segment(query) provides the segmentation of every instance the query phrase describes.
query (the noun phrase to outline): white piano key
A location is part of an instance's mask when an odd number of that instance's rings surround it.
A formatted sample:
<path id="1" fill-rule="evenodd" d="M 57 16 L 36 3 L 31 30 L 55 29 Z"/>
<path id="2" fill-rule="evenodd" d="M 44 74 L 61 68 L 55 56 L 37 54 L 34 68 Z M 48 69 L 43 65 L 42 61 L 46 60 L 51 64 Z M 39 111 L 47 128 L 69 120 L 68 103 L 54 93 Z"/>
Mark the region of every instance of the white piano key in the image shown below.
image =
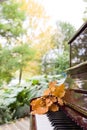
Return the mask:
<path id="1" fill-rule="evenodd" d="M 35 116 L 36 122 L 37 127 L 36 125 L 37 129 L 38 130 L 53 130 L 53 127 L 50 122 L 48 118 L 44 113 L 44 115 L 40 115 L 36 114 Z"/>

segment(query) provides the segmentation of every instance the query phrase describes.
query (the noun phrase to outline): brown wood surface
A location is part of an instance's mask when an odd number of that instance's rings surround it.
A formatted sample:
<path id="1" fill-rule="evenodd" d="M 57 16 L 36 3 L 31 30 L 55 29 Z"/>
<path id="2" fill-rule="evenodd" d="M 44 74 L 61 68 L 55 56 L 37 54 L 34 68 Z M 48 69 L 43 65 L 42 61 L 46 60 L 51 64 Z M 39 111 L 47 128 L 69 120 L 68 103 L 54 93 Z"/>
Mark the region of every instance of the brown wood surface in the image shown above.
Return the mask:
<path id="1" fill-rule="evenodd" d="M 27 117 L 23 118 L 22 118 L 8 124 L 6 124 L 0 125 L 0 130 L 30 130 L 30 119 Z"/>

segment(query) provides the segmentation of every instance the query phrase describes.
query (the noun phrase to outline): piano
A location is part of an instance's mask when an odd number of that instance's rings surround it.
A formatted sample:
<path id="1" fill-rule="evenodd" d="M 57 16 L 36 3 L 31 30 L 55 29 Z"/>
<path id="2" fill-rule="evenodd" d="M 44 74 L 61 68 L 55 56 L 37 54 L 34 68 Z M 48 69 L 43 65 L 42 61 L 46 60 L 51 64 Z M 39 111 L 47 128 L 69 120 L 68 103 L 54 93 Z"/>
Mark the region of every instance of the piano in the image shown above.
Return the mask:
<path id="1" fill-rule="evenodd" d="M 65 82 L 66 90 L 65 96 L 63 97 L 65 104 L 62 106 L 60 106 L 60 110 L 55 112 L 52 112 L 50 111 L 43 115 L 30 115 L 31 124 L 30 126 L 30 130 L 87 130 L 87 22 L 85 23 L 84 23 L 68 43 L 70 46 L 70 69 L 69 67 L 66 71 L 67 73 L 67 77 Z"/>

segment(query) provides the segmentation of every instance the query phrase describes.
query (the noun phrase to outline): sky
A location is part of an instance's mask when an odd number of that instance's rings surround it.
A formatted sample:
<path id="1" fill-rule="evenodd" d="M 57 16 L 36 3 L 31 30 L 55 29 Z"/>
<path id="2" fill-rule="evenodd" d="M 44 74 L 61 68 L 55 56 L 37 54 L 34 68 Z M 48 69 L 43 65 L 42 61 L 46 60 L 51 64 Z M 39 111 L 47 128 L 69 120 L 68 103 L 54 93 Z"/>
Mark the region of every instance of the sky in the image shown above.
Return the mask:
<path id="1" fill-rule="evenodd" d="M 42 3 L 43 4 L 48 15 L 51 16 L 51 21 L 53 24 L 57 21 L 62 21 L 71 23 L 74 27 L 75 25 L 76 30 L 77 29 L 84 23 L 82 19 L 83 17 L 83 13 L 85 9 L 86 6 L 87 8 L 87 2 L 83 2 L 83 0 L 36 0 Z"/>

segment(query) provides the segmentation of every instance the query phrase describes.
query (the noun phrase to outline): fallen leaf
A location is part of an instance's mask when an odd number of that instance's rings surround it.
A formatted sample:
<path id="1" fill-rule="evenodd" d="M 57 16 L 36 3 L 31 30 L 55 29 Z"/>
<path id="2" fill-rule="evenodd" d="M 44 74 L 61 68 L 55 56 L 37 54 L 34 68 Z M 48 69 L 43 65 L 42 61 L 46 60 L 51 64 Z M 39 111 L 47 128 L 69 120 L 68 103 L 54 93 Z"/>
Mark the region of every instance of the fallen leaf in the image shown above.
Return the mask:
<path id="1" fill-rule="evenodd" d="M 49 109 L 49 110 L 54 112 L 59 110 L 59 106 L 55 104 L 52 104 Z"/>

